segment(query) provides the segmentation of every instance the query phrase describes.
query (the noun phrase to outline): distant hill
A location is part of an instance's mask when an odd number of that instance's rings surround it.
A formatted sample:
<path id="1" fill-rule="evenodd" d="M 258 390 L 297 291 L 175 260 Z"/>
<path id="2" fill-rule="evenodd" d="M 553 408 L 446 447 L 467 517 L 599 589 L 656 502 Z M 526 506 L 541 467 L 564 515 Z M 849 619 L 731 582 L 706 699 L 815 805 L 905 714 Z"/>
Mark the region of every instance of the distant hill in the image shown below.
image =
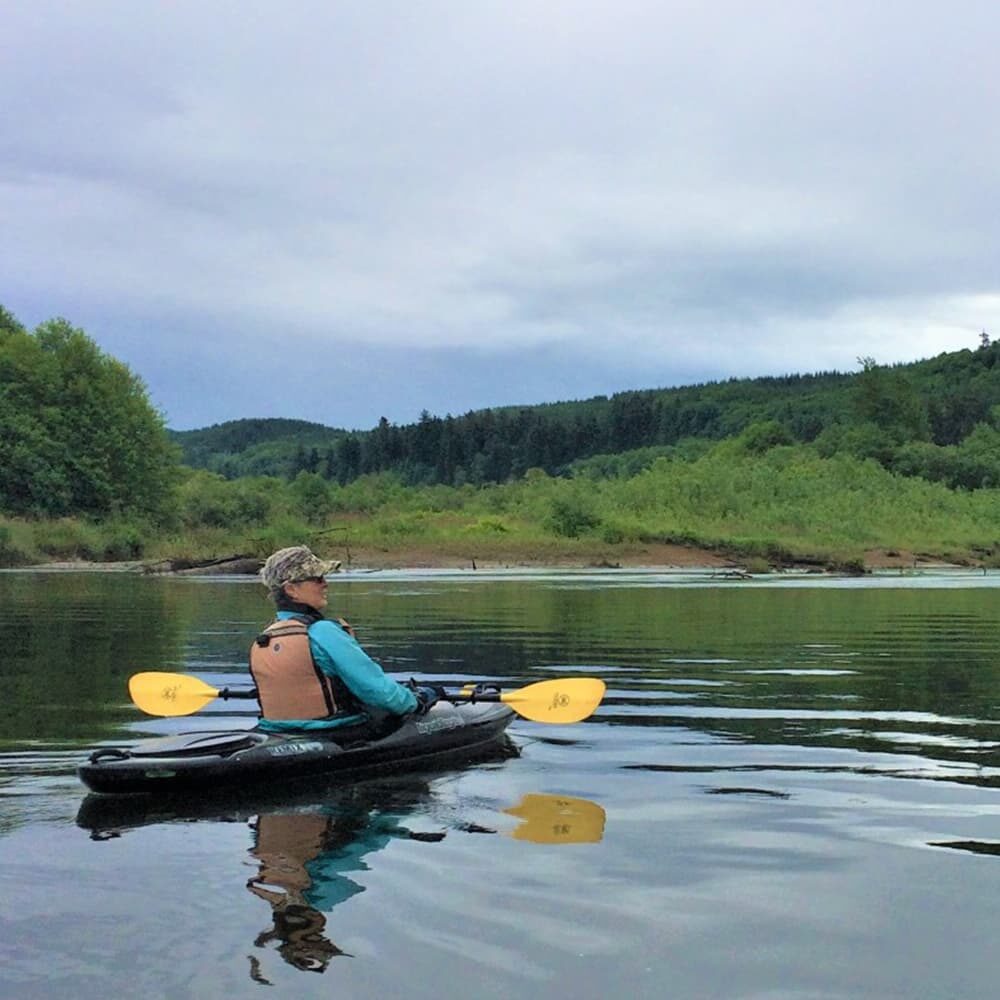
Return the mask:
<path id="1" fill-rule="evenodd" d="M 887 367 L 862 358 L 862 371 L 846 374 L 838 372 L 731 380 L 677 388 L 628 391 L 584 400 L 478 410 L 459 416 L 434 416 L 425 411 L 417 423 L 395 426 L 384 419 L 371 431 L 353 432 L 304 421 L 273 419 L 238 420 L 195 431 L 173 432 L 188 465 L 214 470 L 230 478 L 263 474 L 291 477 L 305 470 L 344 484 L 366 473 L 392 471 L 409 483 L 475 484 L 504 481 L 535 467 L 559 475 L 584 460 L 641 452 L 644 462 L 695 442 L 711 442 L 741 435 L 756 425 L 758 442 L 812 443 L 828 453 L 843 451 L 877 459 L 890 468 L 902 461 L 906 472 L 922 475 L 933 466 L 932 478 L 947 479 L 955 474 L 952 450 L 962 445 L 977 427 L 990 425 L 992 408 L 1000 405 L 1000 344 L 985 341 L 981 348 L 938 355 L 932 359 Z M 982 485 L 980 472 L 970 472 L 952 485 Z M 602 460 L 589 467 L 622 468 L 621 464 Z"/>
<path id="2" fill-rule="evenodd" d="M 279 418 L 251 418 L 230 421 L 191 431 L 171 431 L 170 436 L 182 449 L 183 462 L 189 466 L 217 472 L 229 478 L 251 475 L 291 475 L 294 464 L 308 461 L 312 449 L 327 451 L 347 432 L 308 421 Z"/>

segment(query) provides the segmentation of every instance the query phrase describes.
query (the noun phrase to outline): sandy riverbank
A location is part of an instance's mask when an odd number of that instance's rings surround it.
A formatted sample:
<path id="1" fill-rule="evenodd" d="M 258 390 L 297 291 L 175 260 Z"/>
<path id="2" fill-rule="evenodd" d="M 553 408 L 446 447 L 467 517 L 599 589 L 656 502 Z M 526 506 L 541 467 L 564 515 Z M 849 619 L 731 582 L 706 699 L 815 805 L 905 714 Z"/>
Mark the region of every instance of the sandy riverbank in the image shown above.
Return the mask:
<path id="1" fill-rule="evenodd" d="M 480 570 L 522 568 L 545 569 L 603 568 L 723 571 L 744 572 L 751 568 L 758 573 L 762 568 L 705 548 L 667 544 L 636 544 L 564 551 L 493 553 L 485 558 L 462 552 L 451 552 L 438 548 L 372 549 L 362 548 L 346 553 L 323 553 L 332 557 L 341 556 L 344 570 L 467 569 Z M 51 571 L 79 571 L 184 575 L 253 574 L 260 562 L 243 559 L 215 561 L 210 565 L 176 568 L 167 561 L 155 562 L 131 561 L 119 562 L 56 561 L 24 568 Z M 921 556 L 911 552 L 874 549 L 864 553 L 863 568 L 869 572 L 892 569 L 930 570 L 959 568 L 959 564 Z M 831 572 L 836 570 L 817 562 L 805 562 L 798 566 L 786 567 Z"/>
<path id="2" fill-rule="evenodd" d="M 713 550 L 698 547 L 669 544 L 636 544 L 560 553 L 551 552 L 541 553 L 535 558 L 521 553 L 483 558 L 452 554 L 432 549 L 410 548 L 404 551 L 362 550 L 352 553 L 350 568 L 386 569 L 469 568 L 481 569 L 500 568 L 589 568 L 723 570 L 746 571 L 749 563 Z M 958 564 L 905 551 L 874 549 L 864 552 L 863 565 L 865 570 L 960 568 Z M 784 568 L 810 569 L 818 572 L 829 571 L 830 567 L 818 561 L 805 561 Z M 752 560 L 754 571 L 760 571 L 759 560 Z"/>

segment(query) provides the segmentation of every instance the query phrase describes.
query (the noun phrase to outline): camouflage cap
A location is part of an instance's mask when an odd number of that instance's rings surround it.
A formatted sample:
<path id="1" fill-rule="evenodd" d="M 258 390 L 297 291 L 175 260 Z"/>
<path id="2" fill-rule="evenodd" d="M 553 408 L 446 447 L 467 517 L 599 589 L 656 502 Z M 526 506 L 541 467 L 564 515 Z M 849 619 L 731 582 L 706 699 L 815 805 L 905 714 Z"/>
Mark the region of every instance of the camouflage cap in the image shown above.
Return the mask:
<path id="1" fill-rule="evenodd" d="M 268 557 L 260 571 L 259 576 L 264 585 L 275 591 L 285 584 L 301 581 L 313 577 L 321 577 L 336 571 L 342 564 L 337 560 L 320 560 L 307 546 L 294 546 L 278 550 Z"/>

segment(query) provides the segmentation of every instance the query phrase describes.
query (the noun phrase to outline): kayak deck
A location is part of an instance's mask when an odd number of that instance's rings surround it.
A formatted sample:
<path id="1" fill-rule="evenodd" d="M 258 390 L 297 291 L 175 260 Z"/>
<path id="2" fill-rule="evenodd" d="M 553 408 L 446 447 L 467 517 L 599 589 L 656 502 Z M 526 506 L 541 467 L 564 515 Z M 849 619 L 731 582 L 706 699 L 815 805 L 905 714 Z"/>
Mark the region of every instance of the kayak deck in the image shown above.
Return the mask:
<path id="1" fill-rule="evenodd" d="M 379 738 L 342 744 L 321 731 L 276 734 L 255 730 L 187 733 L 142 741 L 132 746 L 99 748 L 77 769 L 81 780 L 91 791 L 107 794 L 170 794 L 174 791 L 228 786 L 234 783 L 279 783 L 304 777 L 404 770 L 433 759 L 462 756 L 500 739 L 515 713 L 503 703 L 454 704 L 442 700 L 424 715 L 405 717 L 395 730 Z"/>

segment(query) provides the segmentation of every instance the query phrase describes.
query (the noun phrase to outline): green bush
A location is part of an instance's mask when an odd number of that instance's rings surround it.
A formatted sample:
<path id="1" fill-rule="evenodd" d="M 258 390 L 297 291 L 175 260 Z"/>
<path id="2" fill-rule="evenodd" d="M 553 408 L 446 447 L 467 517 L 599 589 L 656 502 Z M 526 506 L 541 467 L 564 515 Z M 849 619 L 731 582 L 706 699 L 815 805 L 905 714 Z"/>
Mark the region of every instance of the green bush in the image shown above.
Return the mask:
<path id="1" fill-rule="evenodd" d="M 145 532 L 137 525 L 125 522 L 119 522 L 102 526 L 100 533 L 100 559 L 115 561 L 130 561 L 140 559 L 144 553 L 146 546 Z"/>
<path id="2" fill-rule="evenodd" d="M 330 484 L 316 473 L 300 472 L 287 488 L 292 498 L 295 511 L 312 524 L 322 523 L 334 509 Z"/>
<path id="3" fill-rule="evenodd" d="M 793 444 L 793 437 L 783 424 L 775 420 L 752 423 L 738 436 L 737 441 L 744 451 L 749 454 L 760 455 L 776 447 Z"/>
<path id="4" fill-rule="evenodd" d="M 263 526 L 269 523 L 279 511 L 292 505 L 288 492 L 288 486 L 280 479 L 268 477 L 255 477 L 229 481 L 217 474 L 200 470 L 190 472 L 180 486 L 178 492 L 181 520 L 186 526 L 229 527 Z"/>
<path id="5" fill-rule="evenodd" d="M 615 545 L 620 544 L 625 541 L 625 532 L 619 525 L 606 523 L 600 529 L 600 539 L 607 544 Z"/>
<path id="6" fill-rule="evenodd" d="M 589 504 L 580 496 L 570 495 L 566 496 L 557 496 L 551 500 L 550 511 L 543 525 L 555 535 L 568 538 L 576 538 L 598 526 L 602 521 Z"/>

